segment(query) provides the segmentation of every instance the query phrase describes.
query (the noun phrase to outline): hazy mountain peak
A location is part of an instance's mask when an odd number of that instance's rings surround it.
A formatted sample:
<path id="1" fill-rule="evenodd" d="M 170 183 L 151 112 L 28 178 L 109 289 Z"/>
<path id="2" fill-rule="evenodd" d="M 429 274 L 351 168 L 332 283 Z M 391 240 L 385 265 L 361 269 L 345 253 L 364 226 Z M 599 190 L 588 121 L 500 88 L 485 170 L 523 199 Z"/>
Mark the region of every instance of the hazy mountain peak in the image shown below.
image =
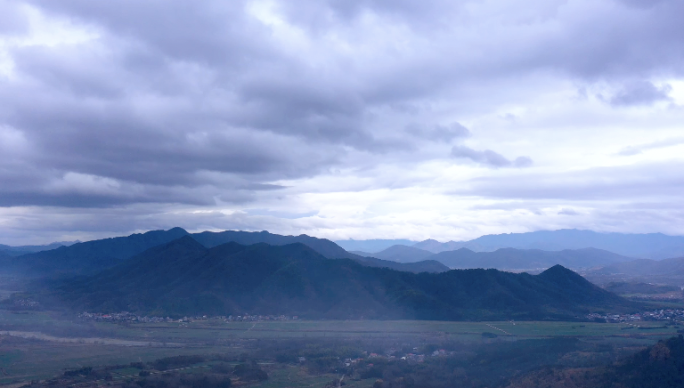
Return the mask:
<path id="1" fill-rule="evenodd" d="M 589 284 L 589 282 L 580 275 L 573 271 L 559 264 L 557 264 L 549 268 L 538 275 L 539 276 L 548 280 L 556 282 L 559 284 L 569 283 L 567 282 L 576 283 L 578 282 L 583 284 L 585 283 Z"/>
<path id="2" fill-rule="evenodd" d="M 186 235 L 181 237 L 166 244 L 165 243 L 165 247 L 169 248 L 180 247 L 186 247 L 206 249 L 203 245 L 198 242 L 190 235 Z"/>

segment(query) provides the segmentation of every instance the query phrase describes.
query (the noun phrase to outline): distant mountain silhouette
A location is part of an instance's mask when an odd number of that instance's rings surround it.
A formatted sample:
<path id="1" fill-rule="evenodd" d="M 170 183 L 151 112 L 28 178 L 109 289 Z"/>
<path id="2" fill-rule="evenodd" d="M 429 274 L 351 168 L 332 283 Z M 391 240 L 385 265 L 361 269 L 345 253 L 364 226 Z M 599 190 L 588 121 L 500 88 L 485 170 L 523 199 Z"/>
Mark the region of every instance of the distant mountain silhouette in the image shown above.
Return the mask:
<path id="1" fill-rule="evenodd" d="M 125 237 L 120 237 L 97 240 L 74 244 L 68 247 L 64 246 L 51 250 L 27 254 L 3 261 L 3 270 L 33 276 L 67 274 L 78 274 L 89 273 L 118 264 L 120 260 L 127 259 L 152 247 L 170 242 L 189 233 L 179 227 L 166 231 L 159 230 L 140 234 L 135 234 Z"/>
<path id="2" fill-rule="evenodd" d="M 468 241 L 440 243 L 434 240 L 428 240 L 415 244 L 414 247 L 430 251 L 435 253 L 463 248 L 481 252 L 494 251 L 502 248 L 537 249 L 551 251 L 558 251 L 568 249 L 596 248 L 605 250 L 629 257 L 638 258 L 661 259 L 684 256 L 684 236 L 670 236 L 659 233 L 645 234 L 601 233 L 591 231 L 570 229 L 570 230 L 542 231 L 493 235 L 487 235 Z"/>
<path id="3" fill-rule="evenodd" d="M 451 241 L 443 243 L 433 239 L 429 239 L 417 243 L 412 246 L 417 248 L 434 253 L 440 253 L 440 252 L 457 250 L 463 248 L 468 248 L 474 251 L 482 251 L 483 249 L 475 244 L 470 244 L 466 241 Z"/>
<path id="4" fill-rule="evenodd" d="M 493 252 L 474 252 L 464 247 L 458 250 L 442 252 L 428 257 L 429 259 L 438 261 L 451 268 L 457 269 L 476 268 L 517 269 L 529 269 L 548 268 L 557 264 L 572 268 L 584 268 L 607 265 L 632 260 L 630 258 L 599 249 L 589 248 L 574 250 L 552 251 L 544 251 L 535 249 L 527 250 L 508 248 L 499 249 Z"/>
<path id="5" fill-rule="evenodd" d="M 402 245 L 394 245 L 382 251 L 372 254 L 371 256 L 379 259 L 399 262 L 404 263 L 411 263 L 426 259 L 430 256 L 432 256 L 432 252 L 431 252 L 414 247 Z"/>
<path id="6" fill-rule="evenodd" d="M 246 246 L 232 242 L 208 249 L 187 236 L 163 245 L 152 248 L 110 269 L 89 277 L 53 282 L 44 297 L 78 310 L 99 311 L 128 311 L 164 315 L 207 314 L 279 314 L 298 315 L 310 318 L 388 318 L 461 320 L 466 319 L 571 319 L 578 314 L 608 308 L 614 311 L 635 306 L 625 300 L 593 285 L 577 274 L 560 266 L 555 266 L 539 275 L 505 273 L 495 270 L 455 270 L 437 274 L 422 273 L 418 274 L 365 266 L 348 259 L 330 260 L 301 243 L 277 246 L 262 243 Z"/>
<path id="7" fill-rule="evenodd" d="M 370 239 L 368 240 L 336 240 L 335 243 L 348 251 L 358 251 L 370 253 L 376 253 L 395 245 L 411 246 L 417 242 L 405 239 Z"/>
<path id="8" fill-rule="evenodd" d="M 229 242 L 234 242 L 244 245 L 250 245 L 260 243 L 265 243 L 271 245 L 284 245 L 296 243 L 302 243 L 327 258 L 332 259 L 348 258 L 359 262 L 366 266 L 390 268 L 401 271 L 416 272 L 442 272 L 450 269 L 437 261 L 418 262 L 409 264 L 402 264 L 394 261 L 371 257 L 366 257 L 349 252 L 330 240 L 317 238 L 302 234 L 298 236 L 286 236 L 274 234 L 265 231 L 257 232 L 235 231 L 224 231 L 222 232 L 204 232 L 192 234 L 193 238 L 208 248 Z"/>
<path id="9" fill-rule="evenodd" d="M 427 260 L 440 262 L 449 268 L 458 269 L 490 268 L 506 270 L 520 270 L 543 269 L 559 264 L 571 268 L 586 268 L 609 265 L 632 260 L 631 258 L 603 250 L 591 248 L 557 251 L 525 250 L 510 248 L 504 248 L 491 252 L 475 252 L 466 248 L 450 251 L 446 251 L 435 254 L 413 247 L 397 245 L 378 253 L 372 254 L 366 254 L 381 259 L 407 263 Z M 362 252 L 354 252 L 358 254 L 365 254 Z"/>
<path id="10" fill-rule="evenodd" d="M 56 249 L 62 246 L 70 246 L 74 244 L 81 242 L 79 241 L 64 241 L 62 242 L 54 242 L 50 244 L 42 245 L 11 246 L 0 244 L 0 255 L 4 254 L 8 256 L 19 256 L 24 254 Z"/>
<path id="11" fill-rule="evenodd" d="M 639 259 L 621 263 L 612 264 L 591 272 L 594 274 L 605 275 L 623 274 L 633 277 L 668 275 L 684 275 L 684 257 L 677 258 L 665 259 L 660 261 L 644 259 Z"/>

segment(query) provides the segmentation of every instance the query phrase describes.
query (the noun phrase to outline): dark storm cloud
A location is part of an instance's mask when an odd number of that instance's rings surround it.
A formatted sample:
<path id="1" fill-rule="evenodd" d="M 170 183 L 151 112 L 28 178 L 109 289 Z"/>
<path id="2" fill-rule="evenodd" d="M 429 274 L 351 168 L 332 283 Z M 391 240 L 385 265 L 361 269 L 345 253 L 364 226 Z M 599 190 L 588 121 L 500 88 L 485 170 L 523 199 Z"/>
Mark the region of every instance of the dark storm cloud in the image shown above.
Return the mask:
<path id="1" fill-rule="evenodd" d="M 531 158 L 524 156 L 520 156 L 513 160 L 509 160 L 500 154 L 491 150 L 486 150 L 480 151 L 461 145 L 457 145 L 452 148 L 451 153 L 451 157 L 458 158 L 468 159 L 474 162 L 487 166 L 496 168 L 503 167 L 530 167 L 533 163 Z"/>

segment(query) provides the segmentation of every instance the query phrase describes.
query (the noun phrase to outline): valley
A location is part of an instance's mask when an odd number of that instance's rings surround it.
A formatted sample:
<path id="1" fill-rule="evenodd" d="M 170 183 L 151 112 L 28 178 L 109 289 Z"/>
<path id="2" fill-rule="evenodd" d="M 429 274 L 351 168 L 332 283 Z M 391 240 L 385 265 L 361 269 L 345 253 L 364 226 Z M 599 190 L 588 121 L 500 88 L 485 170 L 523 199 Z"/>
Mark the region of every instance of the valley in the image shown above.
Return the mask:
<path id="1" fill-rule="evenodd" d="M 280 387 L 292 386 L 291 377 L 299 376 L 302 386 L 338 377 L 342 374 L 330 372 L 343 367 L 343 362 L 321 369 L 305 361 L 285 361 L 286 352 L 294 352 L 294 356 L 312 360 L 312 348 L 323 347 L 345 348 L 358 353 L 354 358 L 357 362 L 378 364 L 390 363 L 409 354 L 418 362 L 428 364 L 453 358 L 467 366 L 481 356 L 481 351 L 503 346 L 522 349 L 530 344 L 543 344 L 563 338 L 574 338 L 578 343 L 568 343 L 562 353 L 579 357 L 568 365 L 580 365 L 583 352 L 607 360 L 677 334 L 683 326 L 658 322 L 643 322 L 644 331 L 622 323 L 509 321 L 472 322 L 416 321 L 329 321 L 230 322 L 217 318 L 190 318 L 183 322 L 118 323 L 89 321 L 55 312 L 22 313 L 0 312 L 0 338 L 2 349 L 0 384 L 14 384 L 20 381 L 50 380 L 68 370 L 90 367 L 96 369 L 185 355 L 199 355 L 206 359 L 229 360 L 233 366 L 248 358 L 268 366 L 269 379 L 267 383 L 254 382 L 249 386 Z M 37 333 L 54 333 L 40 336 L 8 335 L 5 330 L 20 326 Z M 138 370 L 116 369 L 117 380 L 138 379 Z M 374 376 L 347 384 L 371 385 L 378 378 Z M 514 362 L 504 357 L 490 367 L 500 367 Z M 435 353 L 433 349 L 445 349 L 445 354 Z M 519 370 L 524 371 L 534 366 L 528 365 Z M 98 337 L 98 342 L 86 340 Z M 200 365 L 215 365 L 218 361 Z"/>
<path id="2" fill-rule="evenodd" d="M 530 379 L 545 380 L 539 371 L 551 364 L 558 379 L 579 368 L 593 368 L 587 376 L 603 376 L 599 369 L 623 362 L 637 352 L 684 334 L 684 306 L 678 298 L 660 299 L 662 295 L 682 295 L 678 286 L 628 282 L 591 283 L 592 275 L 615 276 L 631 271 L 644 275 L 672 273 L 678 261 L 640 261 L 594 248 L 558 251 L 506 248 L 478 253 L 465 248 L 435 253 L 395 245 L 375 256 L 346 251 L 332 241 L 306 236 L 282 236 L 264 232 L 207 232 L 191 234 L 179 228 L 87 242 L 3 258 L 0 310 L 0 382 L 1 386 L 161 388 L 205 386 L 288 387 L 369 387 L 381 384 L 398 388 L 451 386 L 456 382 L 466 387 L 502 387 Z M 649 272 L 643 270 L 645 264 L 656 268 Z"/>

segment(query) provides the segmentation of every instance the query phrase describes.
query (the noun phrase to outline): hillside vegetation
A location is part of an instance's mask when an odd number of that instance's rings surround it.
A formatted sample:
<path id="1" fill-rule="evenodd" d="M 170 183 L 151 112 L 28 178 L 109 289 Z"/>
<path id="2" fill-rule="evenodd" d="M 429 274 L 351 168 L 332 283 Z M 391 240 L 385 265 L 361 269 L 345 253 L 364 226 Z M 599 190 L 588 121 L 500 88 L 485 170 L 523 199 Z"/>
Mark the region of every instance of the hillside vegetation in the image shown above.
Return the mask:
<path id="1" fill-rule="evenodd" d="M 230 243 L 207 249 L 189 235 L 167 244 L 153 248 L 111 269 L 92 276 L 53 283 L 44 297 L 79 310 L 100 311 L 133 311 L 169 315 L 196 314 L 287 314 L 315 318 L 407 318 L 457 320 L 476 319 L 573 319 L 589 310 L 631 308 L 633 304 L 590 283 L 580 276 L 560 266 L 556 266 L 538 275 L 505 273 L 495 270 L 455 270 L 437 274 L 423 273 L 417 274 L 364 266 L 349 259 L 330 260 L 301 243 L 277 246 L 260 243 L 248 246 Z"/>

